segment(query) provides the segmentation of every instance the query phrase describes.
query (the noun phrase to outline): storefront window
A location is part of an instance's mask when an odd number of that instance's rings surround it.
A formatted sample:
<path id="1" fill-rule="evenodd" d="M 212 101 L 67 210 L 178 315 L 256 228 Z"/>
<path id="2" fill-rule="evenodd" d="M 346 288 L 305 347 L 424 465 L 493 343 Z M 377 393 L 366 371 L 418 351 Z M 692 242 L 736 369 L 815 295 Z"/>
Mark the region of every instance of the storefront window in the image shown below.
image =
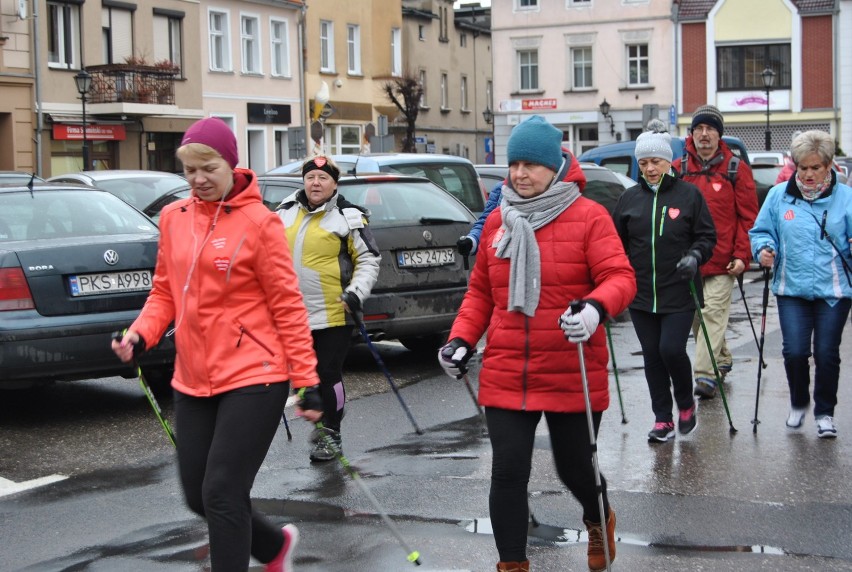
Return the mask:
<path id="1" fill-rule="evenodd" d="M 51 155 L 50 159 L 51 165 L 50 176 L 55 176 L 85 170 L 83 164 L 83 142 L 79 140 L 51 140 Z M 94 170 L 115 169 L 115 155 L 114 142 L 108 141 L 90 140 L 88 143 L 90 159 L 94 166 Z"/>

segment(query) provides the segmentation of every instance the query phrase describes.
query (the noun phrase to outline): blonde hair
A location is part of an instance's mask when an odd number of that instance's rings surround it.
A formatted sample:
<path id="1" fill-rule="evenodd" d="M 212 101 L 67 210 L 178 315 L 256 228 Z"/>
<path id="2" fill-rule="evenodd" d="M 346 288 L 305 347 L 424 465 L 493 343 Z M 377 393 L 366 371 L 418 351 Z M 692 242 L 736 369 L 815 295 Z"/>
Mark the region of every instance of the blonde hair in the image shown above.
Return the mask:
<path id="1" fill-rule="evenodd" d="M 809 155 L 816 154 L 820 157 L 822 164 L 827 166 L 831 164 L 834 158 L 835 152 L 835 144 L 834 140 L 830 134 L 824 131 L 818 130 L 809 130 L 798 135 L 793 141 L 791 148 L 791 155 L 793 160 L 797 165 L 803 159 Z"/>
<path id="2" fill-rule="evenodd" d="M 202 143 L 188 143 L 181 146 L 176 150 L 176 157 L 183 162 L 187 159 L 195 158 L 204 161 L 210 160 L 218 158 L 226 161 L 218 151 L 207 145 Z"/>

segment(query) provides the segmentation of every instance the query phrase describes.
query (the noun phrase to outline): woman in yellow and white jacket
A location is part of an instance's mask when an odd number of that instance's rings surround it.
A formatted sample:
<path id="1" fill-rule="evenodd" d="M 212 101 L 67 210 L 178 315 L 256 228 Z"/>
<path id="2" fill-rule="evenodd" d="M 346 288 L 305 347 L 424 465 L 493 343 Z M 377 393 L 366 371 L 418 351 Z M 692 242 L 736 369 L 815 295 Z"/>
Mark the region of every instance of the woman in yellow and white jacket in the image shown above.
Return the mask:
<path id="1" fill-rule="evenodd" d="M 376 281 L 380 266 L 380 254 L 369 228 L 367 217 L 362 209 L 346 201 L 337 191 L 340 170 L 329 157 L 318 155 L 304 161 L 302 172 L 305 188 L 284 199 L 278 213 L 286 228 L 286 235 L 308 314 L 318 363 L 317 372 L 320 378 L 320 391 L 324 406 L 323 422 L 337 445 L 341 445 L 340 431 L 345 399 L 345 391 L 342 378 L 342 368 L 352 337 L 352 322 L 347 323 L 346 312 L 355 313 L 360 312 Z M 311 453 L 311 461 L 331 461 L 335 456 L 322 439 Z"/>

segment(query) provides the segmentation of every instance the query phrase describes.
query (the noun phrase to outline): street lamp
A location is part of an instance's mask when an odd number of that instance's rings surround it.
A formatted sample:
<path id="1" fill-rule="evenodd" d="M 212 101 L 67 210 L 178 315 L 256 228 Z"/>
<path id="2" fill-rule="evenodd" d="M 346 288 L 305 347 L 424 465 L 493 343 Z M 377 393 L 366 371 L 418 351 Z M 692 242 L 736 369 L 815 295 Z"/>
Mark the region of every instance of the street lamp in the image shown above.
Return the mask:
<path id="1" fill-rule="evenodd" d="M 92 169 L 89 160 L 89 152 L 87 132 L 86 100 L 89 92 L 92 86 L 92 76 L 84 69 L 83 69 L 73 77 L 82 103 L 83 154 L 83 159 L 84 171 Z"/>
<path id="2" fill-rule="evenodd" d="M 599 109 L 601 113 L 605 119 L 609 119 L 610 123 L 611 131 L 611 136 L 615 136 L 614 122 L 612 117 L 610 114 L 611 109 L 611 105 L 605 99 L 599 104 Z"/>
<path id="3" fill-rule="evenodd" d="M 493 119 L 494 116 L 492 111 L 488 105 L 485 110 L 482 112 L 483 118 L 486 123 L 490 125 L 492 123 Z"/>
<path id="4" fill-rule="evenodd" d="M 770 92 L 773 87 L 776 73 L 771 68 L 766 67 L 761 74 L 763 84 L 766 94 L 766 117 L 765 140 L 765 150 L 770 152 L 771 148 L 770 115 Z"/>

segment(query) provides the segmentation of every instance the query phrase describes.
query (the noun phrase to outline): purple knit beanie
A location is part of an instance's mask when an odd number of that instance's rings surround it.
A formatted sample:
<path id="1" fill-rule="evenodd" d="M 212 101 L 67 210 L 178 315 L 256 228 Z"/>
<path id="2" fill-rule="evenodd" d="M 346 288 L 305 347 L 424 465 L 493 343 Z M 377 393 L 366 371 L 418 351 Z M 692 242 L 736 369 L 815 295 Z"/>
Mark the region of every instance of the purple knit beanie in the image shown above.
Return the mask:
<path id="1" fill-rule="evenodd" d="M 198 143 L 203 144 L 217 151 L 221 156 L 232 168 L 236 167 L 238 160 L 237 142 L 234 134 L 225 122 L 215 117 L 207 117 L 196 122 L 185 132 L 181 144 Z"/>

